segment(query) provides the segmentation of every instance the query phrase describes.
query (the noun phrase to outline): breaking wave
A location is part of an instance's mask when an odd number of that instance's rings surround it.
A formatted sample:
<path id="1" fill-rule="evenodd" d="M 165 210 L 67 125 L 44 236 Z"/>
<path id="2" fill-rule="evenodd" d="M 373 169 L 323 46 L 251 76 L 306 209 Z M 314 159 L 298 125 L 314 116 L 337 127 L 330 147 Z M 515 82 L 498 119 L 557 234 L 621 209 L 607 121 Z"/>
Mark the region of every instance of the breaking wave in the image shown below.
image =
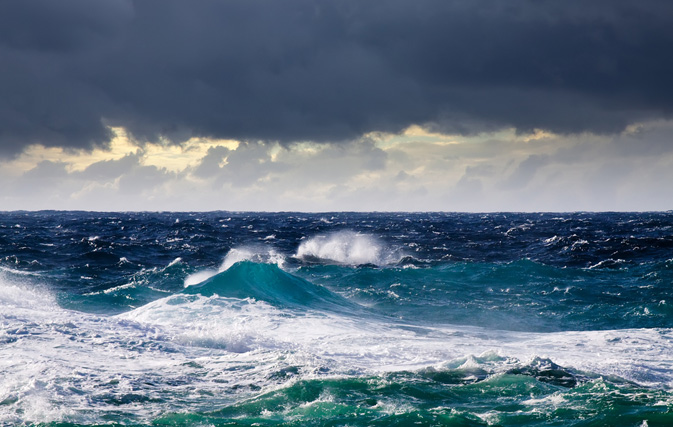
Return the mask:
<path id="1" fill-rule="evenodd" d="M 295 257 L 307 261 L 324 262 L 348 265 L 357 265 L 370 264 L 380 266 L 395 263 L 401 259 L 400 251 L 387 247 L 378 239 L 371 235 L 358 233 L 350 231 L 342 231 L 323 235 L 319 235 L 308 239 L 300 244 Z"/>

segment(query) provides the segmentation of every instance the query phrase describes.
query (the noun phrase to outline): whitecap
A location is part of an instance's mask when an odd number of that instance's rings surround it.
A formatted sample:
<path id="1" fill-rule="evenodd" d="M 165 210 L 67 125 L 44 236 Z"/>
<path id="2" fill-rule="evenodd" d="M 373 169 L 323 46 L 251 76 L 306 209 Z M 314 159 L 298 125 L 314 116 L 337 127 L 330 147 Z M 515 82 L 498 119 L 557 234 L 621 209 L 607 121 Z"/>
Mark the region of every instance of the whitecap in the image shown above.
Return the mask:
<path id="1" fill-rule="evenodd" d="M 182 258 L 180 257 L 176 257 L 174 260 L 169 263 L 166 267 L 167 268 L 171 267 L 177 264 L 182 262 Z"/>
<path id="2" fill-rule="evenodd" d="M 297 250 L 296 258 L 307 260 L 314 259 L 348 265 L 357 265 L 366 264 L 383 265 L 397 262 L 401 257 L 400 251 L 385 247 L 381 241 L 372 235 L 359 233 L 351 231 L 342 231 L 325 235 L 315 236 L 302 242 Z"/>
<path id="3" fill-rule="evenodd" d="M 219 270 L 210 269 L 206 269 L 208 270 L 203 270 L 189 275 L 185 278 L 184 283 L 184 287 L 192 286 L 200 283 L 212 277 L 217 274 L 218 274 Z"/>
<path id="4" fill-rule="evenodd" d="M 284 265 L 285 261 L 285 256 L 277 252 L 275 249 L 258 246 L 244 246 L 246 247 L 233 248 L 227 253 L 220 267 L 219 272 L 222 272 L 227 270 L 233 265 L 239 262 L 246 261 L 250 261 L 258 263 L 277 264 L 281 269 Z"/>

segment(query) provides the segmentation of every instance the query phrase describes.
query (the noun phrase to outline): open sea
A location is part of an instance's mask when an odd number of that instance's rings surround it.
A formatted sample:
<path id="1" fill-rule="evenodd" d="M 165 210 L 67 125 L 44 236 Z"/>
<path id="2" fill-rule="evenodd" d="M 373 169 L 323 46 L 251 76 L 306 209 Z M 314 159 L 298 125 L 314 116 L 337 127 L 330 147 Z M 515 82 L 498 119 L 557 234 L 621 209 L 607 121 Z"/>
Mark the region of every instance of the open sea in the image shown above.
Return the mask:
<path id="1" fill-rule="evenodd" d="M 509 213 L 479 214 L 441 213 L 109 213 L 44 211 L 0 213 L 0 426 L 646 426 L 673 426 L 673 213 Z"/>

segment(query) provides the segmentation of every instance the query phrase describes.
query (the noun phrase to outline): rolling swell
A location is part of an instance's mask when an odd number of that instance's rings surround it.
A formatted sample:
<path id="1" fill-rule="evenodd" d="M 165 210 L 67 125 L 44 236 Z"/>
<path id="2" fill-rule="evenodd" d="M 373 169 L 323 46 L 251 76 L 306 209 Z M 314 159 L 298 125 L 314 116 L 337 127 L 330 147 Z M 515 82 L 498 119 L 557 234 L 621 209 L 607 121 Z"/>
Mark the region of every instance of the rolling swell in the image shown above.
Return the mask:
<path id="1" fill-rule="evenodd" d="M 248 298 L 265 302 L 280 308 L 291 308 L 316 309 L 338 311 L 349 311 L 355 309 L 357 305 L 323 287 L 284 271 L 274 264 L 256 263 L 249 261 L 241 261 L 199 284 L 187 287 L 182 293 L 189 294 L 199 294 L 203 296 L 210 296 L 217 295 L 221 297 L 244 299 Z"/>
<path id="2" fill-rule="evenodd" d="M 301 267 L 296 273 L 310 281 L 336 291 L 354 301 L 392 317 L 428 324 L 469 325 L 516 331 L 541 332 L 603 330 L 633 328 L 673 327 L 673 307 L 667 285 L 672 278 L 671 261 L 617 268 L 573 268 L 557 267 L 525 259 L 506 263 L 462 262 L 441 264 L 418 268 L 391 267 L 379 268 L 355 268 L 333 265 L 310 265 Z"/>

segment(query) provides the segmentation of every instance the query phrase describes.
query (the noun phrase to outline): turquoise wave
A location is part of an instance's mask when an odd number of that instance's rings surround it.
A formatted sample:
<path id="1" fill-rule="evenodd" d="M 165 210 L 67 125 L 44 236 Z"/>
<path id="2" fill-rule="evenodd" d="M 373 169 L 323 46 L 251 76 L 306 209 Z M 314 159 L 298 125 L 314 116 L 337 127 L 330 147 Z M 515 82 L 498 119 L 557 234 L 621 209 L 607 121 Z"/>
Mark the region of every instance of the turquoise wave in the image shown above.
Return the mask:
<path id="1" fill-rule="evenodd" d="M 280 308 L 293 308 L 327 310 L 342 312 L 348 312 L 360 309 L 357 305 L 321 286 L 284 271 L 274 264 L 256 263 L 249 261 L 242 261 L 235 264 L 225 271 L 215 275 L 199 284 L 187 287 L 182 293 L 189 294 L 199 294 L 205 296 L 217 295 L 221 297 L 244 299 L 248 298 L 266 302 Z"/>

